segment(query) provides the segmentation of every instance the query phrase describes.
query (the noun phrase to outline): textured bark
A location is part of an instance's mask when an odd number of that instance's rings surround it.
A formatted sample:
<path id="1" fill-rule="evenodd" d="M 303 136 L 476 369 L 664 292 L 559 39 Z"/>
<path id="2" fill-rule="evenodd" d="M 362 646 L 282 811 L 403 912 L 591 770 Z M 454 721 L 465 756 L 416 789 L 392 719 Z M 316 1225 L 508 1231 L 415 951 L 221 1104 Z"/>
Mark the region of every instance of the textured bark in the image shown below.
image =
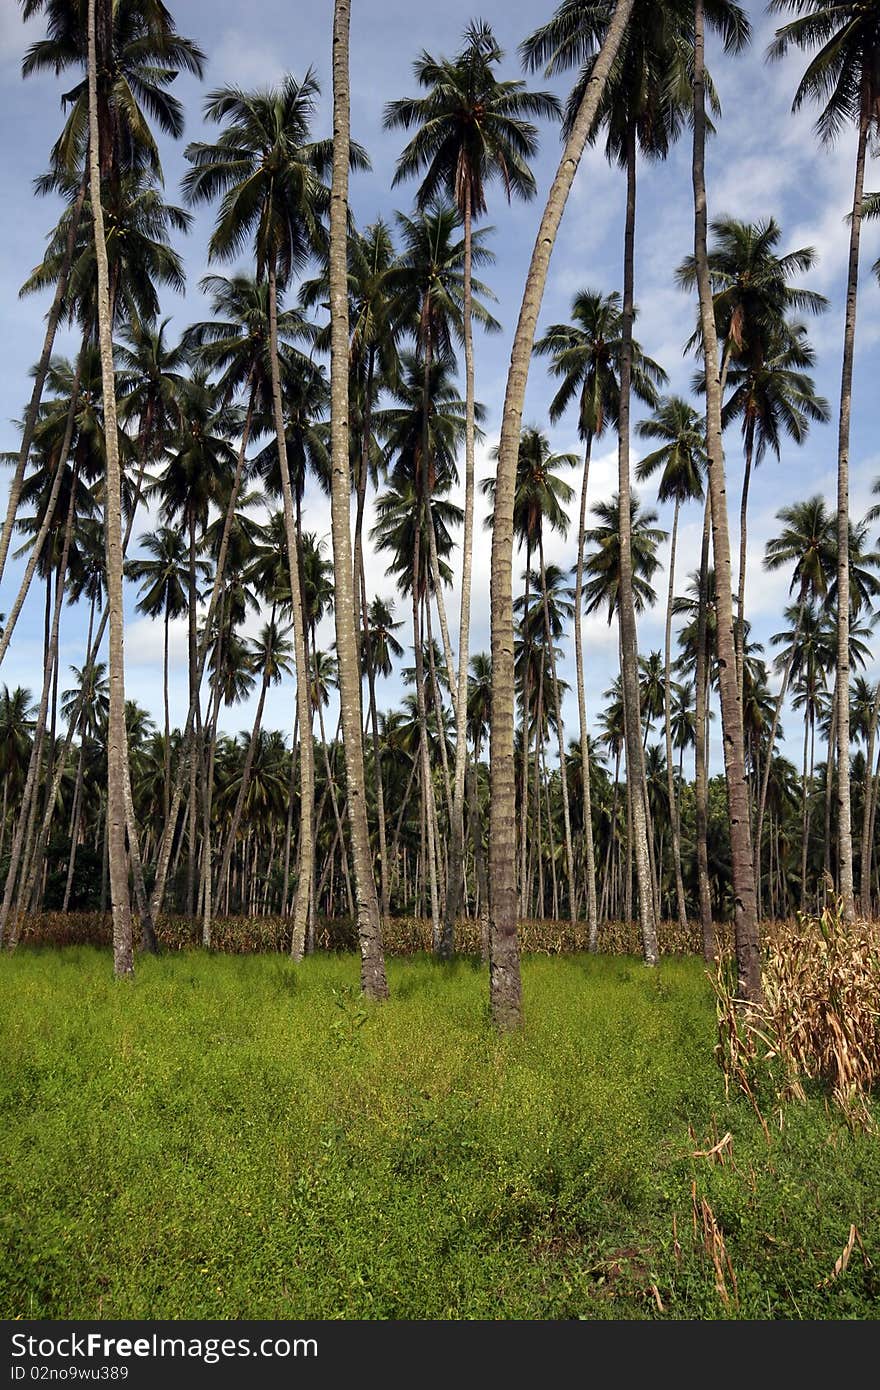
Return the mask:
<path id="1" fill-rule="evenodd" d="M 698 886 L 698 899 L 704 960 L 714 961 L 716 957 L 716 945 L 708 870 L 708 776 L 707 759 L 708 699 L 710 656 L 707 641 L 707 594 L 711 515 L 711 495 L 707 493 L 702 534 L 698 605 L 697 651 L 695 685 L 695 784 L 696 855 Z"/>
<path id="2" fill-rule="evenodd" d="M 627 783 L 631 787 L 633 846 L 638 894 L 639 918 L 645 964 L 655 965 L 659 958 L 653 884 L 648 839 L 648 814 L 641 735 L 640 698 L 638 674 L 638 649 L 633 590 L 630 483 L 630 400 L 631 396 L 635 210 L 636 198 L 636 130 L 631 122 L 627 137 L 627 187 L 620 367 L 620 400 L 618 433 L 619 577 L 618 614 L 620 630 L 621 682 L 624 699 L 624 726 L 626 749 Z"/>
<path id="3" fill-rule="evenodd" d="M 745 628 L 745 592 L 747 557 L 747 521 L 749 489 L 753 456 L 753 445 L 750 431 L 747 439 L 740 509 L 740 528 L 737 608 L 735 630 L 735 647 L 740 705 L 743 706 L 744 696 L 744 650 Z"/>
<path id="4" fill-rule="evenodd" d="M 355 883 L 362 987 L 368 997 L 379 1001 L 388 995 L 378 898 L 372 868 L 366 807 L 364 762 L 360 712 L 360 682 L 350 528 L 351 485 L 348 440 L 348 330 L 347 259 L 348 179 L 350 148 L 349 45 L 351 0 L 335 0 L 333 27 L 333 166 L 330 212 L 329 268 L 331 333 L 331 436 L 332 480 L 331 503 L 335 590 L 334 604 L 349 822 Z"/>
<path id="5" fill-rule="evenodd" d="M 580 504 L 574 604 L 574 640 L 580 741 L 582 768 L 586 887 L 586 906 L 589 950 L 596 951 L 598 942 L 598 921 L 596 895 L 595 856 L 592 825 L 589 743 L 583 665 L 583 639 L 582 616 L 584 558 L 587 498 L 593 434 L 589 434 L 585 445 L 584 465 Z"/>
<path id="6" fill-rule="evenodd" d="M 745 774 L 742 715 L 737 676 L 733 624 L 730 551 L 721 421 L 721 397 L 717 339 L 707 248 L 707 204 L 705 178 L 705 138 L 706 134 L 703 0 L 695 0 L 693 185 L 695 218 L 695 254 L 705 368 L 709 477 L 716 584 L 717 644 L 734 897 L 734 921 L 739 997 L 749 1003 L 759 1003 L 762 997 L 760 950 L 756 909 L 748 793 Z"/>
<path id="7" fill-rule="evenodd" d="M 512 592 L 513 514 L 516 471 L 526 384 L 539 314 L 552 251 L 565 205 L 611 69 L 633 9 L 633 0 L 618 0 L 552 183 L 533 250 L 513 343 L 504 403 L 497 469 L 491 567 L 491 642 L 493 671 L 491 717 L 490 886 L 490 1001 L 494 1021 L 501 1029 L 513 1029 L 522 1025 L 521 982 L 517 927 L 514 749 L 514 653 Z"/>
<path id="8" fill-rule="evenodd" d="M 301 959 L 305 951 L 305 936 L 314 875 L 314 783 L 313 746 L 311 738 L 310 680 L 295 517 L 285 438 L 278 350 L 276 269 L 273 263 L 269 269 L 269 319 L 270 355 L 273 414 L 281 477 L 285 531 L 287 547 L 297 686 L 297 707 L 303 735 L 300 756 L 300 820 L 299 873 L 293 909 L 292 938 L 292 955 L 295 960 Z M 336 607 L 343 601 L 337 589 Z M 351 575 L 351 561 L 349 553 L 347 575 Z"/>
<path id="9" fill-rule="evenodd" d="M 853 202 L 851 217 L 838 442 L 837 547 L 837 658 L 838 704 L 837 715 L 838 887 L 846 920 L 854 917 L 853 859 L 852 852 L 850 779 L 849 682 L 850 655 L 849 646 L 850 597 L 849 586 L 849 450 L 861 224 L 862 220 L 865 164 L 870 118 L 868 71 L 863 76 Z"/>
<path id="10" fill-rule="evenodd" d="M 125 770 L 126 746 L 125 727 L 123 577 L 120 463 L 119 459 L 108 266 L 101 195 L 96 46 L 96 2 L 101 4 L 103 21 L 108 24 L 110 0 L 88 0 L 89 161 L 90 183 L 98 288 L 98 329 L 101 361 L 106 463 L 105 535 L 109 626 L 108 800 L 107 811 L 109 871 L 113 924 L 114 972 L 118 978 L 133 974 L 132 930 L 126 857 Z"/>
<path id="11" fill-rule="evenodd" d="M 464 847 L 464 805 L 467 750 L 467 692 L 469 657 L 469 636 L 472 578 L 475 454 L 475 396 L 472 315 L 472 216 L 470 180 L 464 179 L 464 244 L 463 299 L 465 375 L 465 489 L 461 602 L 459 632 L 459 657 L 457 689 L 453 808 L 450 838 L 449 877 L 444 916 L 444 943 L 451 953 L 455 920 L 459 912 L 461 895 Z"/>
<path id="12" fill-rule="evenodd" d="M 680 825 L 679 811 L 673 764 L 673 748 L 671 726 L 671 642 L 676 553 L 680 502 L 676 499 L 670 547 L 669 574 L 665 636 L 664 693 L 664 724 L 667 770 L 667 779 L 672 837 L 673 860 L 676 889 L 676 900 L 679 923 L 684 931 L 687 927 L 687 912 L 681 862 Z"/>

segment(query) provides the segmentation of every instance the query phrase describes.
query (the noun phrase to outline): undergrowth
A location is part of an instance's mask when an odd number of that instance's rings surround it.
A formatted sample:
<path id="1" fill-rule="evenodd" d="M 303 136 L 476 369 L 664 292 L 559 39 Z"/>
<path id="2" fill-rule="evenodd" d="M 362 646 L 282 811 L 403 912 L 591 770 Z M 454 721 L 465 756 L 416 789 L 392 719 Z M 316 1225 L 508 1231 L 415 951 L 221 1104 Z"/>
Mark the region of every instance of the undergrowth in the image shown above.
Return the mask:
<path id="1" fill-rule="evenodd" d="M 425 957 L 389 961 L 391 1000 L 377 1009 L 361 1002 L 355 957 L 315 956 L 296 968 L 283 958 L 177 953 L 140 961 L 134 984 L 113 984 L 107 952 L 79 948 L 20 950 L 0 962 L 2 1176 L 0 1180 L 0 1310 L 6 1317 L 579 1318 L 847 1318 L 876 1316 L 880 1302 L 880 1147 L 871 1135 L 850 1127 L 815 1088 L 766 1134 L 746 1096 L 725 1083 L 712 1055 L 716 1023 L 710 986 L 699 960 L 666 960 L 658 972 L 624 957 L 530 957 L 524 961 L 525 1033 L 498 1039 L 486 1018 L 486 973 L 473 961 L 438 965 Z"/>

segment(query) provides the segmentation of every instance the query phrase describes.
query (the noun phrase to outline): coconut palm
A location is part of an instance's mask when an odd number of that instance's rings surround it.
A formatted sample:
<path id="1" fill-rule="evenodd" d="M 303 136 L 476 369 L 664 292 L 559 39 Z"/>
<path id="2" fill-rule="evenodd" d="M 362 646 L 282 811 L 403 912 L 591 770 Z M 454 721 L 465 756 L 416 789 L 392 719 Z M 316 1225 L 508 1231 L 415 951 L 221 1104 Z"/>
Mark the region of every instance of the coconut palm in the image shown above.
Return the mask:
<path id="1" fill-rule="evenodd" d="M 850 614 L 848 557 L 850 427 L 860 242 L 864 189 L 865 162 L 869 139 L 880 130 L 880 9 L 874 0 L 859 5 L 850 0 L 770 0 L 771 13 L 793 12 L 797 17 L 779 29 L 767 54 L 773 59 L 783 58 L 793 46 L 811 53 L 810 63 L 795 92 L 793 110 L 812 100 L 822 107 L 815 127 L 823 143 L 831 144 L 845 127 L 855 125 L 858 131 L 853 202 L 851 216 L 838 440 L 838 609 L 837 711 L 839 887 L 847 917 L 851 918 L 854 912 L 849 761 L 849 628 Z"/>
<path id="2" fill-rule="evenodd" d="M 621 302 L 618 293 L 606 295 L 585 289 L 573 298 L 570 323 L 552 324 L 535 345 L 535 352 L 552 357 L 551 372 L 562 381 L 548 409 L 552 424 L 561 419 L 572 402 L 578 403 L 578 431 L 585 448 L 581 491 L 575 580 L 574 637 L 581 752 L 588 759 L 589 749 L 583 669 L 582 605 L 587 496 L 593 441 L 602 437 L 608 423 L 616 427 L 620 402 L 619 364 L 622 341 Z M 597 913 L 589 767 L 584 766 L 583 773 L 587 887 L 587 916 L 591 949 L 595 948 L 597 933 Z M 644 404 L 657 405 L 657 389 L 666 379 L 664 371 L 632 341 L 632 391 Z"/>
<path id="3" fill-rule="evenodd" d="M 440 953 L 450 955 L 462 884 L 467 695 L 474 497 L 475 402 L 472 327 L 472 224 L 487 211 L 487 184 L 500 180 L 508 198 L 532 199 L 537 188 L 529 166 L 539 147 L 533 118 L 558 116 L 559 101 L 550 93 L 529 91 L 522 80 L 499 81 L 495 69 L 504 57 L 488 23 L 472 21 L 465 30 L 462 50 L 452 59 L 437 59 L 423 51 L 414 64 L 414 75 L 425 96 L 397 100 L 386 105 L 385 127 L 417 131 L 399 158 L 394 182 L 423 175 L 416 204 L 425 210 L 441 192 L 457 206 L 464 232 L 463 299 L 466 416 L 464 524 L 458 666 L 454 802 L 449 875 Z"/>
<path id="4" fill-rule="evenodd" d="M 681 926 L 686 928 L 687 914 L 681 863 L 679 809 L 674 787 L 671 698 L 671 634 L 678 527 L 681 506 L 688 501 L 699 501 L 703 495 L 703 476 L 707 465 L 704 431 L 696 411 L 683 398 L 671 396 L 662 401 L 653 417 L 640 423 L 636 431 L 641 439 L 660 441 L 659 447 L 641 459 L 636 470 L 636 477 L 642 482 L 662 469 L 658 490 L 658 501 L 675 503 L 670 544 L 668 591 L 665 636 L 664 696 L 663 702 L 667 776 L 678 915 Z"/>
<path id="5" fill-rule="evenodd" d="M 136 610 L 149 618 L 161 618 L 163 622 L 163 691 L 165 751 L 166 755 L 164 801 L 166 818 L 170 811 L 171 782 L 170 765 L 169 650 L 170 623 L 187 612 L 192 578 L 187 553 L 186 537 L 179 529 L 164 525 L 156 531 L 143 535 L 138 542 L 147 555 L 126 562 L 125 571 L 127 577 L 142 586 Z M 210 572 L 210 567 L 204 562 L 195 561 L 197 578 Z"/>
<path id="6" fill-rule="evenodd" d="M 193 204 L 220 198 L 219 213 L 209 245 L 211 259 L 234 259 L 249 241 L 253 244 L 257 278 L 268 286 L 269 354 L 273 415 L 281 476 L 289 570 L 300 727 L 305 730 L 309 723 L 308 664 L 302 608 L 293 500 L 287 461 L 278 339 L 278 291 L 287 285 L 293 273 L 305 267 L 321 240 L 321 217 L 328 207 L 329 191 L 324 180 L 333 153 L 329 142 L 315 142 L 310 135 L 319 85 L 310 70 L 300 82 L 288 74 L 276 88 L 247 93 L 235 88 L 217 89 L 209 95 L 204 110 L 208 120 L 224 126 L 214 142 L 190 144 L 185 153 L 192 166 L 184 180 L 184 194 Z M 294 908 L 293 954 L 302 956 L 313 880 L 313 833 L 314 777 L 310 740 L 301 740 L 301 790 L 300 871 Z"/>

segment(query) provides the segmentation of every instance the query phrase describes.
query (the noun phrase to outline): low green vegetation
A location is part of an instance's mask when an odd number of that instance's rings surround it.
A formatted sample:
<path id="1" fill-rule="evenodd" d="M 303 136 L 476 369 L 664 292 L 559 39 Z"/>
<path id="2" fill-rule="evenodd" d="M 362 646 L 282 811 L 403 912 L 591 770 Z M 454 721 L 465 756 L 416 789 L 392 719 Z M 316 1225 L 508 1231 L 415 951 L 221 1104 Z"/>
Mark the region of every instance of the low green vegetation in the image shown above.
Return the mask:
<path id="1" fill-rule="evenodd" d="M 715 1005 L 700 961 L 668 959 L 657 973 L 628 958 L 574 956 L 525 960 L 526 1032 L 500 1039 L 488 1023 L 482 969 L 464 959 L 442 967 L 423 957 L 389 962 L 392 1000 L 377 1010 L 361 1002 L 354 956 L 316 956 L 297 969 L 282 958 L 179 954 L 140 960 L 134 984 L 113 984 L 108 953 L 80 946 L 61 951 L 24 949 L 0 962 L 2 1165 L 0 1208 L 0 1308 L 6 1317 L 347 1317 L 351 1318 L 870 1317 L 880 1313 L 880 1145 L 814 1094 L 786 1108 L 782 1128 L 770 1092 L 759 1098 L 770 1140 L 745 1095 L 726 1091 L 714 1059 Z"/>

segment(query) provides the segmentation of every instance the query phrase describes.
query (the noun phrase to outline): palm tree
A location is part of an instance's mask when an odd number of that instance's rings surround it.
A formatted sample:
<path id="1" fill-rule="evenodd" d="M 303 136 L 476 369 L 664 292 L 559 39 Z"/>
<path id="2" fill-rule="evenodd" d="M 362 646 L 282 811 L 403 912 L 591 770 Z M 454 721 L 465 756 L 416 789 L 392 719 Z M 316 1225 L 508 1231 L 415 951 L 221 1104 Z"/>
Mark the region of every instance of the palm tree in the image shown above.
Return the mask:
<path id="1" fill-rule="evenodd" d="M 850 426 L 860 244 L 866 154 L 870 135 L 880 130 L 880 9 L 875 0 L 858 4 L 851 0 L 770 0 L 771 12 L 793 11 L 798 17 L 778 30 L 767 54 L 773 59 L 784 57 L 792 46 L 812 52 L 809 65 L 794 95 L 793 110 L 812 100 L 823 108 L 815 126 L 823 143 L 830 144 L 845 127 L 855 124 L 858 132 L 849 252 L 838 437 L 837 557 L 838 627 L 837 682 L 838 820 L 839 887 L 846 917 L 853 918 L 854 908 L 849 763 L 849 632 L 850 612 L 848 559 Z"/>
<path id="2" fill-rule="evenodd" d="M 707 246 L 707 211 L 705 161 L 707 75 L 704 56 L 704 31 L 707 18 L 712 23 L 716 0 L 695 0 L 693 35 L 693 146 L 692 169 L 695 235 L 694 257 L 699 299 L 706 388 L 708 473 L 716 580 L 717 638 L 734 904 L 734 917 L 739 997 L 753 1004 L 762 998 L 760 955 L 752 851 L 748 786 L 745 771 L 742 714 L 736 668 L 731 585 L 730 546 L 725 486 L 721 415 L 722 405 L 717 336 Z M 720 0 L 717 13 L 728 50 L 742 49 L 749 36 L 748 20 L 733 0 Z"/>
<path id="3" fill-rule="evenodd" d="M 173 527 L 163 526 L 155 532 L 143 535 L 139 543 L 150 557 L 125 562 L 126 576 L 143 586 L 136 610 L 150 618 L 162 617 L 164 628 L 163 659 L 164 734 L 165 740 L 165 816 L 170 813 L 170 720 L 169 697 L 169 634 L 171 621 L 183 615 L 188 609 L 188 591 L 190 576 L 185 535 Z M 211 568 L 203 562 L 196 562 L 197 572 L 207 575 Z"/>
<path id="4" fill-rule="evenodd" d="M 538 551 L 543 572 L 543 537 L 545 524 L 558 534 L 565 535 L 568 527 L 567 509 L 574 496 L 573 490 L 558 474 L 559 467 L 575 467 L 577 460 L 574 454 L 553 454 L 546 436 L 534 425 L 523 430 L 520 445 L 513 512 L 514 531 L 519 545 L 525 547 L 526 561 L 522 624 L 526 639 L 525 670 L 530 670 L 530 589 L 532 556 Z M 523 770 L 520 861 L 520 903 L 522 912 L 526 912 L 526 876 L 528 825 L 528 774 L 530 755 L 529 720 L 523 720 L 522 766 Z M 490 476 L 481 482 L 481 492 L 491 500 L 496 500 L 496 479 Z M 574 863 L 570 853 L 570 828 L 566 840 L 569 867 Z M 495 528 L 494 508 L 486 520 L 487 527 Z M 574 883 L 570 876 L 570 904 L 574 902 Z M 562 756 L 564 777 L 564 746 Z"/>
<path id="5" fill-rule="evenodd" d="M 780 459 L 783 434 L 799 445 L 805 441 L 811 422 L 827 422 L 830 417 L 827 401 L 816 395 L 813 380 L 805 369 L 813 366 L 815 355 L 806 338 L 804 325 L 782 322 L 765 338 L 760 351 L 743 361 L 736 355 L 730 362 L 728 381 L 731 393 L 722 410 L 722 427 L 739 418 L 741 424 L 745 460 L 740 515 L 740 564 L 738 585 L 736 645 L 740 687 L 743 681 L 743 637 L 745 622 L 745 596 L 749 481 L 753 464 L 757 466 L 768 451 Z"/>
<path id="6" fill-rule="evenodd" d="M 182 69 L 201 77 L 204 55 L 197 45 L 178 34 L 166 5 L 138 0 L 115 8 L 98 42 L 103 41 L 99 64 L 99 124 L 102 128 L 102 172 L 147 160 L 158 175 L 160 169 L 158 152 L 144 107 L 166 135 L 179 136 L 183 127 L 183 107 L 167 90 Z M 0 541 L 0 579 L 4 570 L 22 482 L 26 469 L 44 383 L 64 302 L 76 238 L 89 185 L 85 155 L 88 127 L 88 27 L 82 5 L 72 6 L 65 0 L 19 0 L 24 22 L 43 12 L 48 18 L 48 35 L 31 46 L 22 64 L 23 77 L 50 69 L 57 74 L 75 66 L 87 75 L 62 100 L 71 111 L 52 153 L 52 168 L 63 176 L 81 165 L 42 349 L 34 379 Z"/>
<path id="7" fill-rule="evenodd" d="M 311 126 L 319 86 L 310 71 L 300 83 L 288 74 L 279 87 L 249 94 L 233 88 L 219 89 L 209 95 L 204 111 L 208 120 L 226 124 L 214 143 L 190 144 L 185 153 L 192 166 L 184 180 L 184 194 L 193 204 L 221 197 L 219 214 L 209 246 L 211 259 L 233 259 L 249 239 L 253 238 L 257 277 L 268 285 L 269 353 L 273 417 L 280 468 L 290 580 L 299 721 L 302 731 L 309 727 L 308 663 L 302 607 L 294 508 L 287 458 L 278 338 L 278 293 L 313 254 L 321 236 L 320 219 L 328 204 L 328 190 L 323 180 L 333 153 L 328 143 L 311 140 Z M 302 738 L 300 755 L 301 793 L 300 869 L 293 915 L 292 952 L 297 959 L 304 953 L 307 918 L 312 897 L 313 861 L 314 768 L 310 740 Z"/>
<path id="8" fill-rule="evenodd" d="M 360 676 L 356 593 L 353 580 L 350 523 L 351 479 L 349 453 L 349 326 L 347 240 L 349 163 L 351 158 L 349 45 L 350 31 L 350 0 L 335 0 L 333 26 L 333 152 L 330 209 L 329 274 L 331 346 L 331 434 L 332 478 L 331 507 L 336 600 L 334 606 L 340 704 L 361 961 L 361 985 L 368 998 L 380 1000 L 388 996 L 378 898 L 372 870 L 368 828 L 362 730 L 360 719 Z"/>
<path id="9" fill-rule="evenodd" d="M 251 771 L 259 738 L 266 695 L 270 685 L 279 683 L 290 670 L 291 645 L 287 639 L 288 629 L 279 629 L 273 613 L 269 620 L 263 627 L 252 648 L 251 661 L 254 670 L 261 673 L 260 691 L 252 728 L 241 772 L 236 800 L 216 880 L 215 891 L 225 882 L 237 836 L 249 787 Z"/>
<path id="10" fill-rule="evenodd" d="M 793 670 L 801 624 L 808 609 L 824 601 L 835 566 L 834 522 L 822 497 L 817 496 L 781 509 L 775 515 L 783 525 L 780 533 L 767 542 L 763 567 L 772 572 L 791 565 L 793 571 L 788 593 L 797 595 L 795 631 L 782 670 L 782 682 L 777 696 L 767 743 L 764 774 L 761 786 L 756 827 L 756 849 L 760 867 L 763 824 L 771 772 L 773 752 L 781 711 Z M 756 877 L 759 912 L 761 908 L 761 882 L 759 871 Z"/>
<path id="11" fill-rule="evenodd" d="M 102 31 L 106 34 L 111 13 L 110 0 L 88 0 L 88 73 L 89 187 L 93 218 L 98 287 L 98 332 L 101 358 L 106 450 L 105 521 L 107 556 L 107 600 L 109 615 L 109 675 L 107 832 L 113 927 L 114 973 L 119 978 L 133 975 L 132 937 L 128 877 L 125 859 L 127 753 L 125 723 L 123 603 L 123 569 L 121 507 L 121 476 L 118 447 L 109 278 L 101 188 L 102 159 L 99 118 L 97 32 L 97 4 L 101 6 Z M 112 168 L 112 152 L 107 150 L 105 136 L 105 169 Z"/>
<path id="12" fill-rule="evenodd" d="M 578 431 L 584 446 L 584 464 L 580 500 L 574 604 L 574 636 L 581 753 L 586 760 L 590 757 L 583 672 L 582 605 L 587 496 L 593 441 L 602 437 L 608 423 L 616 428 L 620 401 L 619 364 L 621 345 L 621 296 L 584 290 L 573 298 L 570 323 L 553 324 L 535 345 L 534 352 L 552 357 L 551 372 L 562 381 L 550 405 L 549 416 L 553 424 L 562 418 L 572 401 L 579 402 Z M 587 887 L 587 918 L 591 949 L 595 948 L 598 927 L 589 766 L 584 765 L 583 776 Z M 667 380 L 664 371 L 632 341 L 632 390 L 644 404 L 657 405 L 657 388 Z"/>
<path id="13" fill-rule="evenodd" d="M 676 0 L 636 0 L 634 16 L 590 131 L 591 141 L 605 128 L 607 157 L 626 169 L 627 188 L 620 358 L 620 402 L 618 416 L 618 504 L 620 508 L 620 594 L 619 613 L 628 764 L 635 778 L 641 761 L 637 642 L 630 547 L 630 428 L 637 151 L 651 159 L 664 159 L 684 123 L 688 74 L 684 57 L 689 26 L 686 8 Z M 563 4 L 550 21 L 525 41 L 520 50 L 532 68 L 544 62 L 549 73 L 584 64 L 568 102 L 567 121 L 569 128 L 592 77 L 592 64 L 583 60 L 591 52 L 597 27 L 601 27 L 604 14 L 596 6 Z M 646 792 L 641 782 L 632 804 L 640 917 L 646 963 L 655 964 L 658 957 L 655 910 L 649 875 Z"/>
<path id="14" fill-rule="evenodd" d="M 385 128 L 417 129 L 399 160 L 394 182 L 424 174 L 417 196 L 417 205 L 425 210 L 441 192 L 456 205 L 464 229 L 463 304 L 466 416 L 465 451 L 465 491 L 461 605 L 459 635 L 454 796 L 449 874 L 440 953 L 450 955 L 462 887 L 463 829 L 466 754 L 466 723 L 474 500 L 475 402 L 472 326 L 472 223 L 487 211 L 486 186 L 494 179 L 502 182 L 509 201 L 513 193 L 525 201 L 535 196 L 536 184 L 528 163 L 538 151 L 537 131 L 530 118 L 559 115 L 559 101 L 549 93 L 528 91 L 523 81 L 500 81 L 494 72 L 504 55 L 487 22 L 469 23 L 463 37 L 463 48 L 454 59 L 436 59 L 424 51 L 414 65 L 414 75 L 425 97 L 400 99 L 386 105 Z"/>
<path id="15" fill-rule="evenodd" d="M 668 590 L 665 635 L 664 695 L 663 701 L 665 734 L 667 785 L 671 823 L 677 906 L 680 925 L 686 929 L 687 911 L 681 865 L 680 824 L 678 802 L 675 790 L 673 763 L 671 692 L 671 636 L 677 538 L 680 509 L 683 503 L 701 500 L 703 493 L 702 478 L 706 468 L 704 432 L 695 410 L 683 398 L 672 396 L 663 400 L 652 418 L 640 423 L 636 430 L 640 438 L 661 441 L 659 447 L 641 459 L 635 472 L 640 482 L 662 469 L 658 492 L 658 501 L 675 503 L 670 545 Z"/>

